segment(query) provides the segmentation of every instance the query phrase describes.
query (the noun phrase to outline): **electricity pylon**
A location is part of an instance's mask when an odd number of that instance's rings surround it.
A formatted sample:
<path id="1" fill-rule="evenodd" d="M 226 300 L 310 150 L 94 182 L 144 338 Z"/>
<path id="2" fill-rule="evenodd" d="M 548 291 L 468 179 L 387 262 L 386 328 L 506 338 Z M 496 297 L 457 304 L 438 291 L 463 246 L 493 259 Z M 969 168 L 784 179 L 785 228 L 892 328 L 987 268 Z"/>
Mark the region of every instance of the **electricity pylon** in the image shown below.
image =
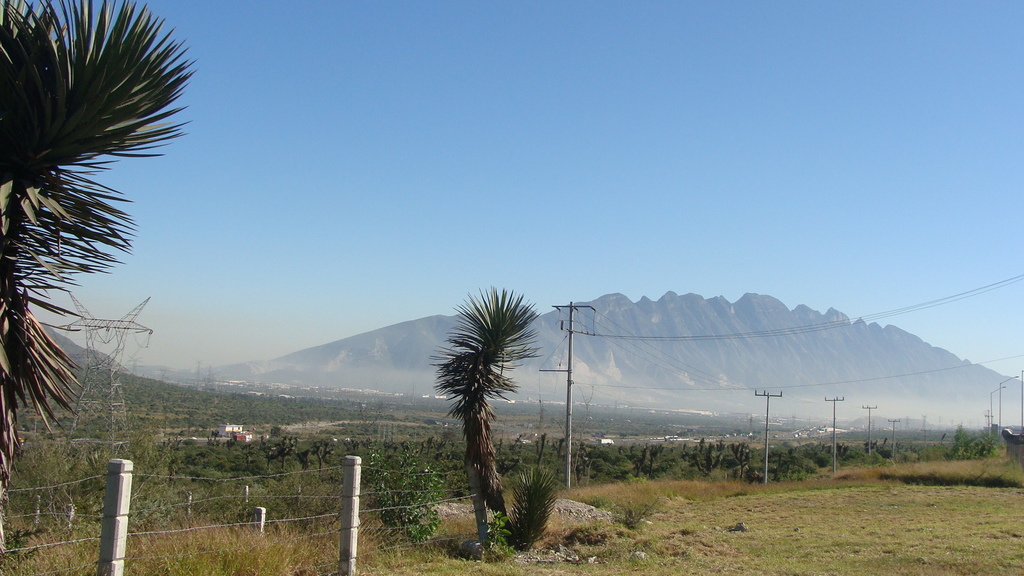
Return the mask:
<path id="1" fill-rule="evenodd" d="M 136 322 L 136 318 L 149 301 L 149 297 L 121 318 L 116 320 L 95 318 L 75 297 L 71 297 L 80 318 L 62 328 L 69 331 L 84 331 L 86 338 L 86 353 L 79 366 L 79 382 L 82 388 L 69 432 L 69 439 L 73 437 L 80 424 L 90 419 L 103 417 L 106 425 L 107 439 L 114 451 L 127 443 L 123 437 L 126 427 L 126 408 L 121 387 L 120 376 L 123 371 L 121 362 L 128 334 L 145 334 L 148 339 L 153 330 Z"/>

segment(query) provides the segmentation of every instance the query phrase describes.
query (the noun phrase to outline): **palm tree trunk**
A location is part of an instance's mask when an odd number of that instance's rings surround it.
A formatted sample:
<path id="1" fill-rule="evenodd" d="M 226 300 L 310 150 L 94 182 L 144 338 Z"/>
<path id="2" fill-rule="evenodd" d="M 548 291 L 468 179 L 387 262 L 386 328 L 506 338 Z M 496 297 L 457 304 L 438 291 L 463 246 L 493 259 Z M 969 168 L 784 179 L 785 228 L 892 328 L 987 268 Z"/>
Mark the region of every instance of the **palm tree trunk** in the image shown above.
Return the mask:
<path id="1" fill-rule="evenodd" d="M 478 468 L 471 463 L 467 462 L 466 466 L 477 529 L 478 539 L 480 543 L 486 542 L 488 535 L 487 508 L 484 497 L 481 491 L 482 483 Z"/>
<path id="2" fill-rule="evenodd" d="M 467 442 L 466 456 L 465 460 L 468 468 L 473 470 L 479 484 L 480 492 L 487 508 L 494 512 L 507 513 L 503 492 L 502 482 L 495 465 L 497 457 L 491 438 L 491 430 L 488 420 L 482 416 L 470 419 L 464 423 L 464 429 Z"/>
<path id="3" fill-rule="evenodd" d="M 5 553 L 7 549 L 4 530 L 4 524 L 3 511 L 4 507 L 0 507 L 0 554 Z M 7 492 L 6 487 L 0 487 L 0 503 L 6 504 L 7 496 Z"/>

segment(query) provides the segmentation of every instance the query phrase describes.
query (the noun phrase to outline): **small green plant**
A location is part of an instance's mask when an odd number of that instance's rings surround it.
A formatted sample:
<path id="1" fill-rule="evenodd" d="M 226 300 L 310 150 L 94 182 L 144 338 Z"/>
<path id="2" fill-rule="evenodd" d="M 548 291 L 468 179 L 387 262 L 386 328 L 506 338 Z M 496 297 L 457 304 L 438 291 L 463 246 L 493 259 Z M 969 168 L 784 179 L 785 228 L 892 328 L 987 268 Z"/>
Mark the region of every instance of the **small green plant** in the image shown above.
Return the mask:
<path id="1" fill-rule="evenodd" d="M 655 499 L 639 498 L 617 503 L 613 511 L 615 520 L 631 530 L 636 530 L 642 527 L 649 516 L 658 510 L 658 501 Z"/>
<path id="2" fill-rule="evenodd" d="M 514 554 L 514 549 L 508 540 L 513 533 L 507 527 L 509 520 L 508 516 L 500 512 L 495 512 L 491 520 L 488 524 L 488 536 L 485 544 L 487 551 L 493 553 L 502 558 L 506 558 Z"/>
<path id="3" fill-rule="evenodd" d="M 10 570 L 17 566 L 20 561 L 25 560 L 32 557 L 36 553 L 35 549 L 22 552 L 6 552 L 0 555 L 0 574 L 7 574 L 9 569 Z M 22 548 L 26 546 L 29 538 L 39 533 L 39 530 L 14 530 L 8 532 L 5 543 L 7 548 L 14 550 Z"/>
<path id="4" fill-rule="evenodd" d="M 554 511 L 555 505 L 561 486 L 559 479 L 549 470 L 537 468 L 530 468 L 519 473 L 511 491 L 513 503 L 509 517 L 508 528 L 510 532 L 509 540 L 518 550 L 528 550 L 541 538 Z"/>

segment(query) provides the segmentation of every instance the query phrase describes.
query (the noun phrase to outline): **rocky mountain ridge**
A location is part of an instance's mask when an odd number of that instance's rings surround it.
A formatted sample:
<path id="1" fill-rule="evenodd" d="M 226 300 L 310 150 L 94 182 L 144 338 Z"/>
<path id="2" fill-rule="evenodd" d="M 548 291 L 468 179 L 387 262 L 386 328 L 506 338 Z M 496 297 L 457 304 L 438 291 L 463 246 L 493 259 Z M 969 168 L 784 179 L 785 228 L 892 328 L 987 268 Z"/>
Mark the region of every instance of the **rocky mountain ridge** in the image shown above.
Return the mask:
<path id="1" fill-rule="evenodd" d="M 1003 376 L 980 365 L 974 365 L 895 326 L 852 320 L 834 308 L 821 313 L 800 304 L 792 309 L 771 296 L 747 294 L 735 301 L 669 292 L 656 301 L 645 297 L 634 303 L 622 294 L 610 294 L 589 302 L 580 302 L 575 321 L 574 382 L 578 396 L 592 402 L 649 407 L 745 412 L 762 405 L 752 391 L 766 388 L 806 402 L 822 402 L 820 396 L 845 395 L 851 401 L 869 404 L 888 402 L 919 414 L 945 406 L 974 401 Z M 401 323 L 269 360 L 216 368 L 220 378 L 367 389 L 418 395 L 433 394 L 433 356 L 442 348 L 456 317 L 437 315 Z M 541 372 L 561 369 L 566 363 L 566 310 L 556 310 L 540 315 L 536 325 L 541 356 L 517 369 L 515 377 L 520 386 L 519 400 L 564 401 L 565 374 Z"/>

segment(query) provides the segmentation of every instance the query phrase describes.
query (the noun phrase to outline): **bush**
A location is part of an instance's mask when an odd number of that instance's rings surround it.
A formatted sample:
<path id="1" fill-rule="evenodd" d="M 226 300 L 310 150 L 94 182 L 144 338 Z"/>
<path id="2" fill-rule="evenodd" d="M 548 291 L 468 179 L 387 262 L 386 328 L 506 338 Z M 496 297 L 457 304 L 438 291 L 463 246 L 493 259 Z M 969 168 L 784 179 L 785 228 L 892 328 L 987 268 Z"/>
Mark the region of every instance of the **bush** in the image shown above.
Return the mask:
<path id="1" fill-rule="evenodd" d="M 415 457 L 407 453 L 398 453 L 389 457 L 376 453 L 370 456 L 369 481 L 382 524 L 390 528 L 400 528 L 413 542 L 422 542 L 433 536 L 440 525 L 440 518 L 430 504 L 441 499 L 443 495 L 441 475 L 420 464 Z"/>
<path id="2" fill-rule="evenodd" d="M 631 530 L 635 530 L 641 528 L 648 517 L 658 510 L 658 501 L 653 498 L 637 498 L 617 503 L 613 512 L 615 520 Z"/>
<path id="3" fill-rule="evenodd" d="M 971 434 L 964 430 L 962 425 L 957 428 L 952 446 L 948 450 L 948 459 L 955 460 L 984 459 L 997 455 L 998 451 L 996 447 L 995 436 L 992 434 L 983 434 L 979 437 Z"/>
<path id="4" fill-rule="evenodd" d="M 528 550 L 542 537 L 554 509 L 561 485 L 557 477 L 549 470 L 537 468 L 531 468 L 519 473 L 511 491 L 513 504 L 510 511 L 508 526 L 510 543 L 520 550 Z"/>

